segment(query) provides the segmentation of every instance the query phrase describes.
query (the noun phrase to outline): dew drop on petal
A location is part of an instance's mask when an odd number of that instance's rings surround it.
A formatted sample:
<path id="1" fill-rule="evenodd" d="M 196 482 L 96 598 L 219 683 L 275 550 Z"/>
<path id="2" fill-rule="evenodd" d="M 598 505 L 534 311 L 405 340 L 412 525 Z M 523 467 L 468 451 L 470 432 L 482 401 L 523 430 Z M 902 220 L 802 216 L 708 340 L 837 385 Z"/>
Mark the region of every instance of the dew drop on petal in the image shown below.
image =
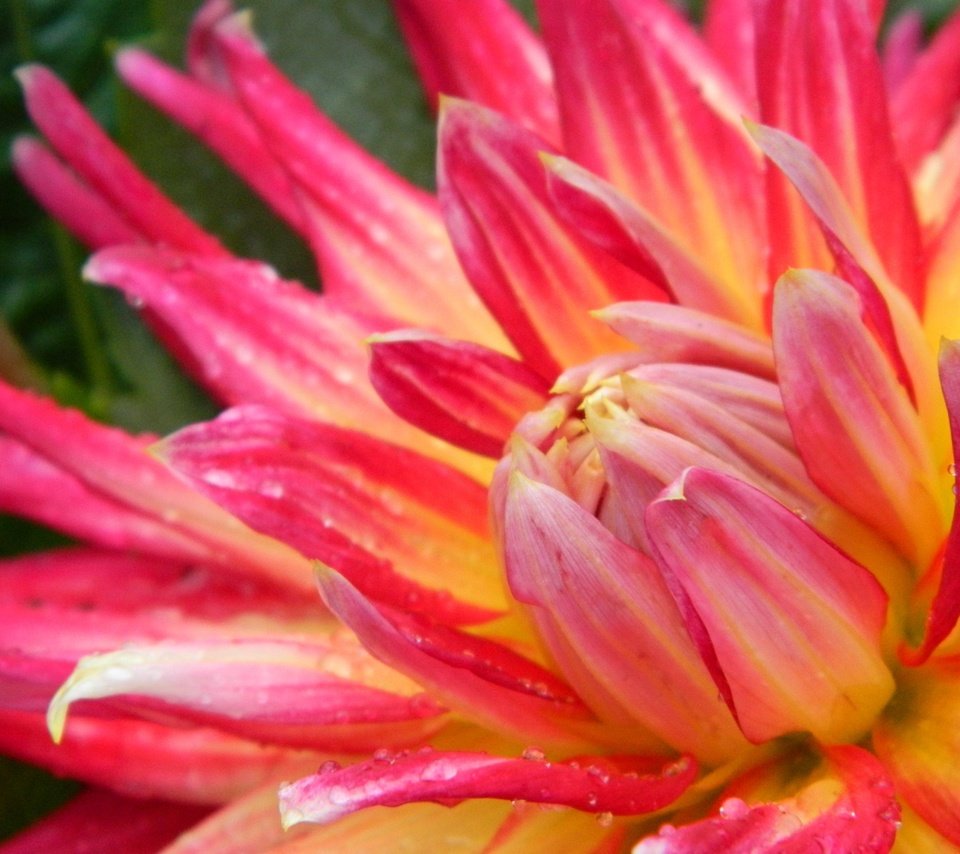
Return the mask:
<path id="1" fill-rule="evenodd" d="M 746 802 L 739 798 L 732 797 L 725 800 L 719 809 L 720 816 L 725 819 L 738 819 L 743 817 L 749 812 L 750 808 Z"/>
<path id="2" fill-rule="evenodd" d="M 541 762 L 545 760 L 545 754 L 543 750 L 537 747 L 532 747 L 532 746 L 525 749 L 522 754 L 522 758 L 526 760 Z"/>
<path id="3" fill-rule="evenodd" d="M 340 770 L 342 766 L 336 760 L 327 760 L 319 766 L 317 773 L 321 775 L 329 774 Z"/>
<path id="4" fill-rule="evenodd" d="M 425 781 L 434 781 L 438 782 L 447 781 L 455 778 L 458 772 L 455 764 L 448 760 L 440 759 L 426 766 L 421 773 L 421 779 Z"/>
<path id="5" fill-rule="evenodd" d="M 608 811 L 596 814 L 596 822 L 602 827 L 608 827 L 612 825 L 613 821 L 613 814 Z"/>

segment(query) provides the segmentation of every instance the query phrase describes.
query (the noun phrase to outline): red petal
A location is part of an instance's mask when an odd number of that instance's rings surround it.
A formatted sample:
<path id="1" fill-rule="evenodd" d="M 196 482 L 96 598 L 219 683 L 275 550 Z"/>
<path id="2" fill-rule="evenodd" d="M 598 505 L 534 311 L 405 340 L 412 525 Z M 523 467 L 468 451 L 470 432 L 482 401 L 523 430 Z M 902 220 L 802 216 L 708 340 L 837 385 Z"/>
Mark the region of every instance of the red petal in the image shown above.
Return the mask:
<path id="1" fill-rule="evenodd" d="M 7 755 L 40 765 L 59 775 L 69 776 L 136 797 L 155 797 L 187 802 L 216 804 L 228 801 L 261 784 L 309 772 L 320 759 L 320 753 L 260 744 L 207 728 L 172 728 L 146 721 L 73 717 L 61 745 L 52 743 L 43 715 L 0 709 L 0 748 Z"/>
<path id="2" fill-rule="evenodd" d="M 30 137 L 20 137 L 15 140 L 11 154 L 13 165 L 18 177 L 46 210 L 69 230 L 82 242 L 94 249 L 116 244 L 137 242 L 141 237 L 140 233 L 116 211 L 111 203 L 77 177 L 42 143 Z"/>
<path id="3" fill-rule="evenodd" d="M 550 388 L 543 378 L 524 363 L 476 344 L 443 338 L 414 330 L 400 330 L 369 339 L 371 350 L 370 375 L 372 384 L 386 404 L 403 419 L 434 435 L 460 447 L 498 459 L 503 454 L 503 446 L 519 419 L 528 412 L 541 407 Z"/>
<path id="4" fill-rule="evenodd" d="M 582 810 L 627 815 L 653 811 L 669 804 L 681 795 L 697 776 L 697 765 L 687 758 L 658 767 L 654 761 L 624 759 L 618 763 L 602 757 L 585 757 L 575 762 L 553 763 L 537 758 L 510 759 L 482 753 L 436 752 L 429 750 L 362 763 L 344 768 L 331 768 L 280 789 L 281 812 L 285 827 L 303 822 L 326 823 L 372 805 L 397 806 L 416 801 L 454 803 L 467 798 L 499 798 L 569 806 Z"/>
<path id="5" fill-rule="evenodd" d="M 114 854 L 119 851 L 129 854 L 155 854 L 192 825 L 205 817 L 210 812 L 207 808 L 178 803 L 125 798 L 109 792 L 94 789 L 82 793 L 69 803 L 20 834 L 0 844 L 1 854 L 42 854 L 46 852 L 82 851 L 86 854 Z"/>
<path id="6" fill-rule="evenodd" d="M 909 75 L 896 90 L 890 105 L 891 122 L 899 154 L 908 170 L 913 171 L 918 167 L 922 158 L 936 147 L 946 130 L 960 100 L 960 15 L 954 14 L 938 31 L 929 47 L 920 54 Z"/>
<path id="7" fill-rule="evenodd" d="M 910 189 L 895 150 L 886 106 L 887 95 L 875 47 L 875 28 L 861 0 L 765 0 L 759 8 L 757 35 L 761 115 L 765 123 L 773 125 L 807 143 L 827 166 L 893 279 L 916 305 L 923 300 L 920 237 Z M 813 225 L 782 178 L 770 172 L 768 186 L 770 195 L 771 279 L 780 275 L 789 266 L 824 267 L 825 255 Z M 822 248 L 804 248 L 804 240 Z"/>
<path id="8" fill-rule="evenodd" d="M 755 25 L 752 0 L 712 0 L 705 8 L 704 39 L 719 63 L 738 87 L 745 103 L 755 109 L 757 94 L 755 55 Z"/>
<path id="9" fill-rule="evenodd" d="M 918 650 L 902 650 L 901 658 L 907 663 L 915 666 L 923 663 L 952 630 L 960 617 L 960 506 L 955 506 L 952 524 L 946 543 L 939 585 L 927 619 L 924 639 Z M 960 342 L 942 340 L 940 352 L 940 369 L 941 381 L 949 415 L 955 457 L 960 456 Z"/>
<path id="10" fill-rule="evenodd" d="M 457 96 L 495 109 L 555 144 L 559 144 L 559 121 L 552 83 L 552 71 L 542 44 L 517 11 L 503 0 L 477 0 L 465 4 L 456 0 L 393 0 L 398 20 L 431 103 L 436 108 L 440 94 Z"/>
<path id="11" fill-rule="evenodd" d="M 538 155 L 547 143 L 495 113 L 465 102 L 446 102 L 441 118 L 438 181 L 442 212 L 461 263 L 473 286 L 524 357 L 543 376 L 556 375 L 559 366 L 579 362 L 603 352 L 622 349 L 623 343 L 586 313 L 618 299 L 650 296 L 650 285 L 566 229 L 557 219 L 548 195 L 543 165 Z"/>
<path id="12" fill-rule="evenodd" d="M 159 450 L 171 466 L 195 487 L 256 530 L 287 543 L 309 558 L 322 560 L 347 575 L 364 594 L 395 607 L 429 613 L 442 620 L 457 623 L 486 621 L 505 607 L 493 553 L 487 538 L 485 493 L 482 486 L 440 463 L 359 433 L 319 423 L 289 419 L 257 406 L 231 410 L 215 421 L 186 428 L 166 441 Z M 457 578 L 457 599 L 450 594 L 451 580 Z"/>
<path id="13" fill-rule="evenodd" d="M 112 204 L 139 231 L 153 241 L 187 251 L 216 256 L 226 255 L 219 242 L 196 225 L 158 190 L 107 137 L 58 78 L 43 66 L 33 65 L 21 68 L 18 75 L 23 86 L 28 112 L 54 148 L 81 177 Z"/>
<path id="14" fill-rule="evenodd" d="M 886 616 L 887 596 L 871 574 L 838 551 L 793 514 L 764 493 L 729 476 L 702 469 L 689 469 L 678 483 L 646 511 L 646 527 L 659 565 L 678 580 L 703 623 L 730 688 L 743 733 L 756 743 L 796 730 L 807 731 L 824 740 L 843 740 L 860 735 L 890 697 L 895 684 L 881 657 L 880 638 Z"/>
<path id="15" fill-rule="evenodd" d="M 780 854 L 804 854 L 815 851 L 833 854 L 856 851 L 865 854 L 885 854 L 892 847 L 899 826 L 900 809 L 893 795 L 893 787 L 883 767 L 872 755 L 857 747 L 835 747 L 828 750 L 827 755 L 833 770 L 829 777 L 819 779 L 788 800 L 751 806 L 738 798 L 729 798 L 720 806 L 720 818 L 710 818 L 681 827 L 664 825 L 657 836 L 647 837 L 633 850 L 635 854 L 687 854 L 691 852 L 723 851 L 729 854 L 759 854 L 765 852 Z"/>
<path id="16" fill-rule="evenodd" d="M 728 286 L 756 296 L 765 279 L 761 166 L 742 128 L 741 117 L 749 109 L 691 27 L 668 3 L 657 0 L 575 0 L 559 3 L 544 0 L 538 4 L 544 35 L 556 71 L 565 149 L 571 158 L 615 185 L 642 208 L 686 252 L 704 259 L 704 265 Z"/>

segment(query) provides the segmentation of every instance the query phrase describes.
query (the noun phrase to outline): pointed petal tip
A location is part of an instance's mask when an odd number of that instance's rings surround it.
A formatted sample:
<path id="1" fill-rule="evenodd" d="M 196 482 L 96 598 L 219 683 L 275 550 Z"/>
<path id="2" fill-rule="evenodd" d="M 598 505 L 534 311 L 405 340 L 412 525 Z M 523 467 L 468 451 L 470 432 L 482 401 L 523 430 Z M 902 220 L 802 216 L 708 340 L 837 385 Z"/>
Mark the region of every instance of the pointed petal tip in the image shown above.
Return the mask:
<path id="1" fill-rule="evenodd" d="M 12 74 L 26 94 L 29 94 L 29 90 L 34 86 L 36 82 L 45 75 L 52 76 L 52 72 L 45 66 L 39 63 L 29 62 L 20 65 L 13 69 Z"/>

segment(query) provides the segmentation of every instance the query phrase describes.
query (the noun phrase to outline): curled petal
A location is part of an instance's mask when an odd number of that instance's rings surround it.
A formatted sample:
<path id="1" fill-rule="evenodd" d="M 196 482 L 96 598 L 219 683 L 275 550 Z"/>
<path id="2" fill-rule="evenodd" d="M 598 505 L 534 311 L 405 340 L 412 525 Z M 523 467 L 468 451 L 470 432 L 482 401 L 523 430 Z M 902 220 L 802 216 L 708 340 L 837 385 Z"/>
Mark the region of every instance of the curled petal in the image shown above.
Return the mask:
<path id="1" fill-rule="evenodd" d="M 900 808 L 895 798 L 893 785 L 881 763 L 866 751 L 856 747 L 838 747 L 827 750 L 830 772 L 804 787 L 793 797 L 776 802 L 751 805 L 737 797 L 730 797 L 721 804 L 718 816 L 679 827 L 665 825 L 658 835 L 646 838 L 633 850 L 634 854 L 682 854 L 693 851 L 755 852 L 777 852 L 781 854 L 801 854 L 809 851 L 838 852 L 858 851 L 867 854 L 881 854 L 890 850 L 900 825 Z"/>
<path id="2" fill-rule="evenodd" d="M 552 83 L 552 71 L 542 44 L 517 11 L 503 0 L 478 0 L 466 4 L 453 0 L 438 3 L 421 0 L 393 0 L 398 20 L 431 103 L 436 107 L 440 95 L 454 95 L 493 108 L 555 144 L 559 143 L 559 121 Z"/>
<path id="3" fill-rule="evenodd" d="M 880 652 L 880 637 L 886 617 L 887 597 L 875 579 L 766 494 L 731 477 L 702 469 L 691 469 L 646 512 L 646 528 L 658 562 L 681 586 L 707 631 L 710 645 L 729 684 L 740 725 L 745 735 L 756 743 L 796 730 L 808 731 L 825 741 L 846 740 L 861 733 L 892 694 L 894 683 Z"/>
<path id="4" fill-rule="evenodd" d="M 399 330 L 367 339 L 371 349 L 370 375 L 372 384 L 386 404 L 401 417 L 428 432 L 460 447 L 498 459 L 515 424 L 525 414 L 542 406 L 549 390 L 543 378 L 524 363 L 479 345 L 443 338 L 414 330 Z"/>
<path id="5" fill-rule="evenodd" d="M 513 595 L 549 620 L 566 642 L 551 650 L 562 670 L 571 658 L 581 666 L 566 675 L 586 698 L 607 693 L 616 696 L 638 722 L 676 750 L 686 750 L 717 763 L 743 742 L 684 626 L 683 618 L 658 570 L 649 558 L 619 541 L 592 516 L 563 494 L 516 471 L 510 481 L 503 532 L 506 570 Z"/>
<path id="6" fill-rule="evenodd" d="M 794 271 L 783 276 L 777 286 L 773 308 L 774 348 L 785 408 L 799 452 L 812 479 L 827 495 L 884 534 L 920 567 L 925 567 L 941 542 L 944 510 L 939 504 L 935 467 L 919 419 L 879 344 L 862 320 L 862 301 L 851 286 L 829 275 L 814 271 Z"/>
<path id="7" fill-rule="evenodd" d="M 214 256 L 227 254 L 217 240 L 197 226 L 149 181 L 139 171 L 121 150 L 112 143 L 60 80 L 43 66 L 29 65 L 21 68 L 17 73 L 24 90 L 28 112 L 58 154 L 77 172 L 80 177 L 113 205 L 136 229 L 152 241 L 185 251 Z"/>
<path id="8" fill-rule="evenodd" d="M 302 822 L 326 823 L 371 805 L 397 806 L 415 801 L 456 802 L 465 798 L 498 798 L 570 806 L 581 810 L 626 815 L 653 811 L 671 803 L 684 792 L 697 775 L 697 764 L 688 758 L 670 762 L 626 759 L 620 762 L 600 757 L 584 757 L 574 762 L 552 763 L 539 758 L 510 759 L 482 753 L 424 751 L 338 768 L 330 768 L 281 789 L 281 814 L 286 827 Z"/>
<path id="9" fill-rule="evenodd" d="M 11 839 L 3 842 L 3 854 L 37 854 L 44 851 L 67 851 L 81 846 L 89 854 L 109 854 L 120 850 L 128 854 L 154 854 L 165 847 L 190 826 L 207 816 L 209 808 L 172 802 L 126 798 L 107 791 L 93 789 L 83 792 L 66 805 Z"/>

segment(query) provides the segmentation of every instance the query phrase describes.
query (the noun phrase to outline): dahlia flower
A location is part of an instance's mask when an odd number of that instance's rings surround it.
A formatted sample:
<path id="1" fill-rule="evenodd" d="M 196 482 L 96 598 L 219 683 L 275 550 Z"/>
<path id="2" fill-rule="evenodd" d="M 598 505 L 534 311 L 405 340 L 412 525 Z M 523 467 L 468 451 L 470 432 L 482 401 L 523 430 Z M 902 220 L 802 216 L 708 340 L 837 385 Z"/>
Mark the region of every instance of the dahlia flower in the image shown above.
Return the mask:
<path id="1" fill-rule="evenodd" d="M 14 387 L 0 387 L 1 506 L 67 532 L 83 544 L 5 562 L 0 605 L 0 747 L 100 787 L 31 832 L 23 844 L 49 847 L 80 832 L 166 850 L 394 850 L 875 851 L 943 851 L 960 844 L 960 532 L 954 517 L 952 450 L 960 438 L 960 172 L 960 16 L 923 48 L 913 18 L 893 24 L 881 60 L 875 48 L 883 3 L 852 0 L 713 0 L 700 33 L 662 0 L 542 0 L 538 36 L 502 0 L 394 0 L 399 21 L 439 119 L 438 198 L 407 184 L 350 142 L 269 62 L 243 14 L 212 0 L 196 16 L 183 73 L 134 48 L 116 61 L 125 84 L 197 135 L 235 169 L 313 249 L 324 283 L 322 296 L 230 252 L 175 207 L 110 142 L 51 72 L 32 66 L 20 72 L 29 111 L 48 142 L 18 141 L 15 165 L 37 198 L 94 251 L 85 277 L 121 289 L 188 370 L 230 409 L 165 439 L 128 435 Z"/>

